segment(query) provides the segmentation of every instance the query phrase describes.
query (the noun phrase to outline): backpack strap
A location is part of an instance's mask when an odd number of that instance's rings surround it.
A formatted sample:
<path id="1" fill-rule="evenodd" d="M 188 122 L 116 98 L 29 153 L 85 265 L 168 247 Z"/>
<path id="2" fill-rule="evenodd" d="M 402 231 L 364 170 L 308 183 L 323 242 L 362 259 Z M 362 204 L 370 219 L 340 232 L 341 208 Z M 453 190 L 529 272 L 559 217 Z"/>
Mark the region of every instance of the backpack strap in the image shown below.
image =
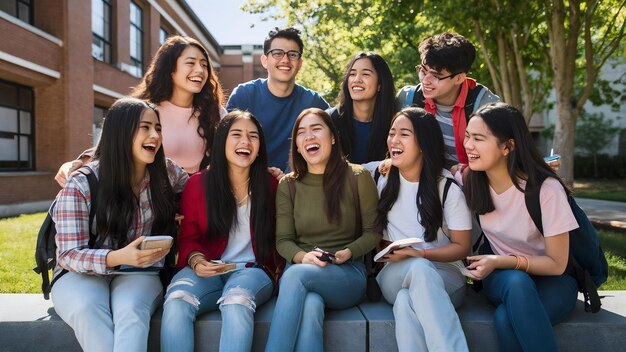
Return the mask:
<path id="1" fill-rule="evenodd" d="M 448 177 L 443 176 L 443 178 L 438 180 L 438 190 L 439 196 L 441 201 L 442 209 L 444 208 L 448 193 L 451 186 L 455 181 Z M 448 230 L 447 225 L 444 219 L 442 219 L 442 224 L 441 228 L 444 234 L 448 237 Z"/>
<path id="2" fill-rule="evenodd" d="M 374 174 L 374 180 L 377 186 L 378 182 L 378 181 L 381 175 L 380 170 L 379 172 L 379 168 L 378 165 L 375 169 Z"/>
<path id="3" fill-rule="evenodd" d="M 410 89 L 408 94 L 407 97 L 407 102 L 412 102 L 408 105 L 411 106 L 424 107 L 424 98 L 423 91 L 420 83 Z"/>
<path id="4" fill-rule="evenodd" d="M 468 120 L 471 115 L 479 106 L 480 100 L 486 91 L 485 87 L 481 84 L 477 83 L 476 87 L 472 89 L 469 89 L 465 102 L 466 103 L 465 107 L 465 111 L 466 121 Z"/>
<path id="5" fill-rule="evenodd" d="M 90 190 L 91 200 L 90 210 L 89 215 L 89 229 L 90 233 L 89 244 L 89 248 L 96 248 L 96 243 L 97 235 L 93 229 L 94 222 L 97 204 L 98 181 L 94 173 L 90 171 L 88 172 L 79 170 L 80 173 L 84 174 L 87 178 Z"/>
<path id="6" fill-rule="evenodd" d="M 528 211 L 533 222 L 541 234 L 544 235 L 542 222 L 542 218 L 540 204 L 540 191 L 543 180 L 541 180 L 537 186 L 531 185 L 527 182 L 526 188 L 524 194 L 526 207 Z"/>

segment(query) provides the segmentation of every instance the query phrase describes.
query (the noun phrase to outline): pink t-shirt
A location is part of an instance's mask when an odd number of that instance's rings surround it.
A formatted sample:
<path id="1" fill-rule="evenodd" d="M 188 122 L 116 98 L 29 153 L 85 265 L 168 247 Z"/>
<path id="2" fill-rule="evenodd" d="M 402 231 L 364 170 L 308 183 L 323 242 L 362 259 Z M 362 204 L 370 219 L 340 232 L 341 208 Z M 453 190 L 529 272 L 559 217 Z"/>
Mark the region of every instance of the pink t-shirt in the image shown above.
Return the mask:
<path id="1" fill-rule="evenodd" d="M 545 240 L 533 222 L 527 210 L 524 194 L 516 189 L 514 185 L 498 196 L 490 186 L 490 191 L 495 207 L 494 211 L 480 216 L 481 226 L 495 253 L 504 255 L 513 254 L 520 254 L 528 256 L 545 255 Z M 545 238 L 576 229 L 578 225 L 568 203 L 566 194 L 561 184 L 553 178 L 548 178 L 543 182 L 540 193 L 540 204 Z M 525 181 L 519 185 L 525 188 Z"/>
<path id="2" fill-rule="evenodd" d="M 499 195 L 490 187 L 490 193 L 495 207 L 494 211 L 480 216 L 480 224 L 494 252 L 501 255 L 518 254 L 529 256 L 545 255 L 545 242 L 544 238 L 535 225 L 527 210 L 524 194 L 513 186 Z M 545 237 L 553 236 L 573 230 L 579 227 L 569 205 L 566 194 L 561 184 L 555 178 L 548 178 L 543 182 L 540 192 L 540 204 Z M 456 181 L 463 181 L 458 172 L 455 176 Z M 521 181 L 520 186 L 525 189 L 525 181 Z"/>
<path id="3" fill-rule="evenodd" d="M 163 145 L 165 156 L 173 160 L 188 173 L 194 173 L 198 171 L 205 152 L 205 140 L 199 135 L 197 131 L 199 124 L 197 114 L 192 117 L 193 108 L 186 108 L 177 106 L 168 101 L 163 101 L 158 106 L 160 120 L 162 127 Z M 220 113 L 222 118 L 226 113 L 225 109 L 221 108 Z"/>

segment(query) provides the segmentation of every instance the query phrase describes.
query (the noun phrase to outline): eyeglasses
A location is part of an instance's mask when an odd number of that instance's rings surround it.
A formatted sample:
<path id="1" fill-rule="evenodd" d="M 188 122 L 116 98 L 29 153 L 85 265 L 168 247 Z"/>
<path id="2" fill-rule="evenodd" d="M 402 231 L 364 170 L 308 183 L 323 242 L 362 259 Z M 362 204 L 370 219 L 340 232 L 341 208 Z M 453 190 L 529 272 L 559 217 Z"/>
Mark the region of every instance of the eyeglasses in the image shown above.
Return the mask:
<path id="1" fill-rule="evenodd" d="M 432 72 L 428 71 L 425 66 L 420 64 L 420 65 L 415 66 L 416 73 L 417 73 L 420 80 L 423 80 L 426 76 L 430 75 L 431 79 L 435 82 L 433 83 L 440 83 L 438 82 L 446 79 L 451 78 L 459 74 L 460 72 L 450 74 L 450 75 L 442 77 L 438 76 Z"/>
<path id="2" fill-rule="evenodd" d="M 289 60 L 293 61 L 297 60 L 301 57 L 301 53 L 295 50 L 285 51 L 281 49 L 272 49 L 267 52 L 266 55 L 271 55 L 274 59 L 279 60 L 280 60 L 287 54 Z"/>

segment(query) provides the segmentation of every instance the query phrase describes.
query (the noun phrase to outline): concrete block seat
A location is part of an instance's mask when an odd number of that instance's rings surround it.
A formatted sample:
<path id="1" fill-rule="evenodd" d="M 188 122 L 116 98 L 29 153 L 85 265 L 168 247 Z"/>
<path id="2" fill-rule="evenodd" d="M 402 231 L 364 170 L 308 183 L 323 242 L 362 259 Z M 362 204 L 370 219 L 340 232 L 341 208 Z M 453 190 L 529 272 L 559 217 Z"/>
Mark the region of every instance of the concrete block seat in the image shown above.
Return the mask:
<path id="1" fill-rule="evenodd" d="M 555 331 L 559 351 L 624 351 L 626 344 L 626 291 L 599 291 L 600 296 L 603 296 L 601 310 L 594 314 L 585 312 L 582 294 L 579 294 L 579 300 L 576 307 L 569 318 L 556 326 Z M 464 304 L 457 310 L 463 327 L 470 351 L 491 352 L 498 352 L 497 338 L 493 318 L 495 309 L 484 296 L 479 294 L 468 288 Z M 398 351 L 394 336 L 395 323 L 393 317 L 392 306 L 384 302 L 368 303 L 358 305 L 368 322 L 368 347 L 370 352 L 385 352 Z"/>
<path id="2" fill-rule="evenodd" d="M 72 331 L 54 312 L 51 301 L 47 301 L 39 294 L 0 294 L 0 351 L 81 351 Z M 365 302 L 352 309 L 337 311 L 327 310 L 325 324 L 325 351 L 397 351 L 394 335 L 394 322 L 391 306 L 384 302 Z M 626 344 L 626 291 L 600 291 L 605 297 L 602 301 L 602 309 L 598 314 L 585 313 L 581 301 L 570 318 L 555 328 L 560 351 L 623 351 Z M 471 351 L 497 351 L 496 333 L 493 324 L 493 308 L 484 297 L 468 290 L 466 300 L 459 313 Z M 221 320 L 218 311 L 199 316 L 195 328 L 196 351 L 218 351 Z M 255 319 L 254 351 L 263 351 L 266 341 L 275 301 L 273 300 L 258 309 Z M 149 345 L 149 351 L 158 351 L 161 313 L 159 309 L 152 318 Z"/>

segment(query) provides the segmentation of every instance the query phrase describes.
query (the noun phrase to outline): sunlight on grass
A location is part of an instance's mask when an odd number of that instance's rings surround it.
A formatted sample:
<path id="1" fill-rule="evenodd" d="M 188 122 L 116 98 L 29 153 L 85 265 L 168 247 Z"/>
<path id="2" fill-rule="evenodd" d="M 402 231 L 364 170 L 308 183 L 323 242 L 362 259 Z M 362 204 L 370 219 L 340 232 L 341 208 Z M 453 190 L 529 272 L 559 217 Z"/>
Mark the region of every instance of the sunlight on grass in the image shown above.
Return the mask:
<path id="1" fill-rule="evenodd" d="M 35 266 L 34 254 L 38 230 L 45 217 L 45 213 L 39 213 L 0 220 L 0 293 L 41 293 L 41 277 L 32 270 Z"/>

